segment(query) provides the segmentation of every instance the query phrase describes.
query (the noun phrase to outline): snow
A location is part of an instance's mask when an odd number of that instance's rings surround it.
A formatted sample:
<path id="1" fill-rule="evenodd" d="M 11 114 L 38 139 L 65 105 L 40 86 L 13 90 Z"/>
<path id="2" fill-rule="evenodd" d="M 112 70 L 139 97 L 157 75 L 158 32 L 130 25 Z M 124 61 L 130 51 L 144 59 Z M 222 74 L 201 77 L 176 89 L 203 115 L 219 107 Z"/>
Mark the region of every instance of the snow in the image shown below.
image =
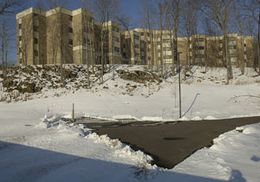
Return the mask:
<path id="1" fill-rule="evenodd" d="M 64 121 L 60 118 L 70 118 L 73 102 L 75 106 L 76 118 L 86 117 L 103 119 L 102 122 L 122 120 L 155 121 L 180 121 L 193 122 L 203 119 L 209 120 L 234 117 L 260 116 L 259 105 L 260 101 L 244 97 L 233 98 L 237 96 L 248 95 L 259 95 L 259 79 L 252 70 L 246 69 L 245 76 L 239 76 L 239 70 L 234 70 L 234 78 L 229 85 L 222 84 L 225 80 L 225 69 L 213 69 L 204 74 L 200 68 L 196 68 L 196 72 L 187 80 L 183 81 L 182 88 L 182 104 L 183 114 L 190 107 L 196 95 L 200 94 L 191 108 L 183 118 L 179 120 L 178 104 L 177 77 L 169 78 L 161 83 L 138 83 L 121 79 L 117 74 L 113 81 L 110 73 L 105 75 L 106 82 L 102 85 L 95 83 L 90 90 L 80 88 L 73 90 L 73 82 L 71 90 L 59 89 L 46 89 L 40 94 L 32 94 L 30 100 L 6 103 L 0 101 L 0 181 L 115 181 L 256 181 L 260 180 L 260 124 L 244 126 L 223 134 L 214 140 L 214 145 L 209 148 L 204 148 L 196 152 L 180 164 L 169 170 L 163 169 L 150 164 L 152 158 L 140 151 L 134 151 L 128 146 L 117 140 L 113 140 L 106 136 L 99 136 L 90 129 L 80 124 L 72 124 Z M 124 65 L 117 69 L 142 70 L 142 67 L 128 67 Z M 0 95 L 5 95 L 4 89 L 0 88 Z M 19 80 L 26 80 L 25 76 Z M 0 87 L 3 85 L 0 78 Z M 105 85 L 109 89 L 104 89 Z"/>

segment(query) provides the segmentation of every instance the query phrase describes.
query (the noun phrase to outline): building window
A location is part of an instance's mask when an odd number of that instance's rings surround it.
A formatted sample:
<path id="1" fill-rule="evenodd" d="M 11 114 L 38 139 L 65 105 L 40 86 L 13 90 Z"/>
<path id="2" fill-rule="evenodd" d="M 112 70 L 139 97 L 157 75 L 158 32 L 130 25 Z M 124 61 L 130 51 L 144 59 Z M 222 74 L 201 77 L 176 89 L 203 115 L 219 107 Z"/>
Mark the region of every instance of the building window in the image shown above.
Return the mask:
<path id="1" fill-rule="evenodd" d="M 34 50 L 34 56 L 38 56 L 38 51 L 36 50 Z"/>
<path id="2" fill-rule="evenodd" d="M 165 55 L 164 54 L 163 59 L 172 59 L 172 55 Z"/>
<path id="3" fill-rule="evenodd" d="M 35 32 L 38 32 L 38 26 L 34 26 L 33 28 Z"/>
<path id="4" fill-rule="evenodd" d="M 163 43 L 171 43 L 171 40 L 169 39 L 163 39 Z"/>
<path id="5" fill-rule="evenodd" d="M 113 31 L 115 32 L 119 32 L 119 28 L 115 27 L 113 27 Z"/>
<path id="6" fill-rule="evenodd" d="M 195 38 L 195 41 L 200 42 L 204 42 L 204 38 Z"/>
<path id="7" fill-rule="evenodd" d="M 69 41 L 69 45 L 73 45 L 73 40 L 71 38 Z"/>
<path id="8" fill-rule="evenodd" d="M 19 24 L 19 29 L 22 29 L 22 24 Z"/>
<path id="9" fill-rule="evenodd" d="M 19 41 L 22 41 L 22 36 L 19 36 Z"/>
<path id="10" fill-rule="evenodd" d="M 198 49 L 200 50 L 204 50 L 204 46 L 199 46 Z"/>
<path id="11" fill-rule="evenodd" d="M 133 47 L 138 48 L 139 48 L 139 44 L 138 46 L 137 44 Z"/>
<path id="12" fill-rule="evenodd" d="M 236 37 L 228 37 L 228 41 L 236 41 Z"/>
<path id="13" fill-rule="evenodd" d="M 228 49 L 236 49 L 236 45 L 230 45 L 229 44 Z"/>
<path id="14" fill-rule="evenodd" d="M 69 21 L 72 21 L 72 16 L 69 16 Z"/>
<path id="15" fill-rule="evenodd" d="M 73 29 L 70 27 L 68 27 L 68 29 L 69 33 L 73 33 Z"/>
<path id="16" fill-rule="evenodd" d="M 22 59 L 20 59 L 20 64 L 22 64 Z"/>
<path id="17" fill-rule="evenodd" d="M 144 36 L 144 32 L 141 32 L 141 36 Z"/>
<path id="18" fill-rule="evenodd" d="M 37 44 L 38 44 L 38 39 L 36 38 L 34 38 L 34 43 Z"/>
<path id="19" fill-rule="evenodd" d="M 244 47 L 246 47 L 246 44 L 244 44 Z"/>
<path id="20" fill-rule="evenodd" d="M 119 52 L 119 48 L 118 47 L 114 47 L 115 52 Z"/>
<path id="21" fill-rule="evenodd" d="M 119 42 L 119 38 L 118 37 L 114 37 L 114 41 L 117 42 Z"/>
<path id="22" fill-rule="evenodd" d="M 19 49 L 19 53 L 22 53 L 22 49 L 20 47 Z"/>
<path id="23" fill-rule="evenodd" d="M 171 51 L 171 47 L 165 47 L 164 46 L 163 51 Z"/>
<path id="24" fill-rule="evenodd" d="M 137 40 L 139 40 L 139 36 L 135 35 L 134 34 L 134 39 Z"/>

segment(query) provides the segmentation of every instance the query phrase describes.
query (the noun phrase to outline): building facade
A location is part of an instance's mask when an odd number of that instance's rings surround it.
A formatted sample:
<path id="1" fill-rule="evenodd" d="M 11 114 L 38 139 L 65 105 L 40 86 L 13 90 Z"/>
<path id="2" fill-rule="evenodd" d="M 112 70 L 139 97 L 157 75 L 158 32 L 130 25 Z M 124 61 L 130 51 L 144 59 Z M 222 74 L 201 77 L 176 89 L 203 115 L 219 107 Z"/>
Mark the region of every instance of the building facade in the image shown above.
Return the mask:
<path id="1" fill-rule="evenodd" d="M 122 31 L 119 24 L 111 21 L 107 22 L 99 22 L 94 19 L 94 14 L 81 9 L 71 11 L 60 7 L 47 11 L 43 11 L 33 8 L 28 9 L 16 15 L 17 23 L 17 65 L 56 64 L 87 64 L 87 62 L 94 64 L 101 64 L 102 60 L 106 64 L 127 64 L 150 65 L 173 65 L 178 61 L 174 59 L 173 36 L 170 30 L 161 30 L 137 29 L 126 31 Z M 177 40 L 178 53 L 181 65 L 188 64 L 206 66 L 225 66 L 226 64 L 223 58 L 224 43 L 223 42 L 223 36 L 209 37 L 202 35 L 194 35 L 190 37 L 179 37 Z M 253 66 L 254 61 L 253 44 L 253 37 L 249 36 L 240 36 L 236 34 L 228 34 L 228 56 L 234 66 Z"/>

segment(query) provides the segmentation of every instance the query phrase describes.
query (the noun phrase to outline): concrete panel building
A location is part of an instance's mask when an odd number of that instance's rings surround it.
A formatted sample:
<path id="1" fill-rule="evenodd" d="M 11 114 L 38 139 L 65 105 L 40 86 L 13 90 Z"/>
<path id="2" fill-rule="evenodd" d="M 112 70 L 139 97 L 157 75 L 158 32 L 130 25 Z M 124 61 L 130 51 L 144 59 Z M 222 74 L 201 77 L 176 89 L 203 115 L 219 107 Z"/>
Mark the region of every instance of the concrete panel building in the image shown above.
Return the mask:
<path id="1" fill-rule="evenodd" d="M 102 23 L 95 20 L 93 13 L 80 9 L 72 11 L 59 7 L 48 11 L 43 11 L 33 8 L 28 9 L 16 15 L 17 23 L 17 62 L 18 66 L 23 65 L 50 64 L 85 64 L 89 63 L 98 64 L 102 64 L 102 57 L 105 64 L 127 64 L 150 65 L 172 65 L 177 63 L 174 59 L 173 38 L 171 31 L 165 30 L 151 30 L 142 28 L 126 31 L 122 31 L 119 24 L 112 21 Z M 223 58 L 223 45 L 223 36 L 208 37 L 204 35 L 194 35 L 190 37 L 179 37 L 177 43 L 180 63 L 205 66 L 225 66 L 226 64 Z M 228 34 L 228 56 L 231 61 L 233 66 L 253 66 L 254 61 L 253 46 L 253 37 L 247 36 L 240 36 L 237 34 Z"/>

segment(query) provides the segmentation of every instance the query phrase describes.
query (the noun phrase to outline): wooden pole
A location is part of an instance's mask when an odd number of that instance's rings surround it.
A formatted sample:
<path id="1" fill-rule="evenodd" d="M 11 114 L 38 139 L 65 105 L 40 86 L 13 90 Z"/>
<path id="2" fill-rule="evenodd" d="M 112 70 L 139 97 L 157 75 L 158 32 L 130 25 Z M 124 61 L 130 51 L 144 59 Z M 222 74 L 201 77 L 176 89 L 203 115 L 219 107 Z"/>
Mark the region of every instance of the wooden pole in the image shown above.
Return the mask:
<path id="1" fill-rule="evenodd" d="M 75 122 L 74 111 L 74 104 L 73 102 L 72 111 L 72 116 L 71 121 L 74 122 Z"/>

